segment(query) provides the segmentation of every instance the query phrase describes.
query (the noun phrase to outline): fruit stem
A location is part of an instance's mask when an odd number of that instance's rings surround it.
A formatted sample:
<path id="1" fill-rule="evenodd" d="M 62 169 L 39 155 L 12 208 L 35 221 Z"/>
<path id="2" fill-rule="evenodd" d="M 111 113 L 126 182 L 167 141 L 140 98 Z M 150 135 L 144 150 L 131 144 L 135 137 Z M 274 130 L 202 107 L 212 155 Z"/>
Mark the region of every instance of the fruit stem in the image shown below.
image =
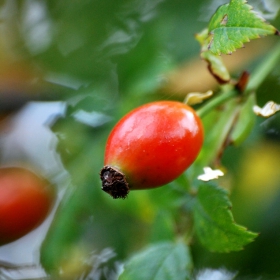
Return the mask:
<path id="1" fill-rule="evenodd" d="M 256 90 L 261 84 L 273 69 L 280 59 L 280 42 L 275 47 L 263 60 L 254 71 L 251 76 L 245 91 L 246 95 L 247 95 Z M 213 98 L 209 101 L 204 106 L 197 110 L 197 114 L 202 118 L 205 116 L 215 108 L 233 97 L 238 95 L 240 93 L 236 90 L 232 89 L 227 89 L 229 90 L 225 90 L 220 94 Z"/>
<path id="2" fill-rule="evenodd" d="M 202 107 L 196 111 L 199 117 L 202 118 L 205 116 L 215 108 L 233 97 L 238 95 L 238 91 L 232 89 L 226 92 L 223 92 L 210 100 Z"/>
<path id="3" fill-rule="evenodd" d="M 250 94 L 251 92 L 256 90 L 261 84 L 269 74 L 278 62 L 280 59 L 280 43 L 278 43 L 274 48 L 259 64 L 251 75 L 251 76 L 246 89 L 246 94 Z"/>

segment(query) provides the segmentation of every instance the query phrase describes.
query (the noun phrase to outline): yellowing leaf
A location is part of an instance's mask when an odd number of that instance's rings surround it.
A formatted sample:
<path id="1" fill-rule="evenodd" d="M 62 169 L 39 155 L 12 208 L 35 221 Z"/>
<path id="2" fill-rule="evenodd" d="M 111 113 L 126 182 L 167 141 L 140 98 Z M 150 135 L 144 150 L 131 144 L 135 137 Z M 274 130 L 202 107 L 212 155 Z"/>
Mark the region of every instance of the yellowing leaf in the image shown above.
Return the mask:
<path id="1" fill-rule="evenodd" d="M 194 92 L 192 93 L 187 94 L 187 95 L 184 101 L 185 104 L 192 105 L 198 104 L 202 102 L 203 102 L 203 100 L 207 99 L 213 95 L 213 91 L 210 90 L 205 93 Z"/>
<path id="2" fill-rule="evenodd" d="M 224 84 L 229 82 L 231 77 L 227 69 L 222 60 L 221 56 L 215 55 L 210 51 L 206 51 L 201 53 L 201 57 L 208 63 L 208 68 L 210 72 L 219 83 L 220 84 Z"/>

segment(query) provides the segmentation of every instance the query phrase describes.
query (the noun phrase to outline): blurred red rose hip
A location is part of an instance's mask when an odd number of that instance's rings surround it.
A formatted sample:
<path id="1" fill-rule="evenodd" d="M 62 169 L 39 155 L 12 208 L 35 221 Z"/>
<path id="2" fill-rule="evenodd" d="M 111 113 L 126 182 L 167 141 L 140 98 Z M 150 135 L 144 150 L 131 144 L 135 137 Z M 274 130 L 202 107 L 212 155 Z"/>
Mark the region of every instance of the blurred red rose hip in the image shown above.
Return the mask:
<path id="1" fill-rule="evenodd" d="M 0 245 L 2 245 L 16 240 L 34 229 L 44 221 L 50 211 L 54 201 L 55 195 L 53 188 L 47 181 L 39 177 L 27 169 L 15 167 L 10 167 L 8 168 L 0 168 Z"/>

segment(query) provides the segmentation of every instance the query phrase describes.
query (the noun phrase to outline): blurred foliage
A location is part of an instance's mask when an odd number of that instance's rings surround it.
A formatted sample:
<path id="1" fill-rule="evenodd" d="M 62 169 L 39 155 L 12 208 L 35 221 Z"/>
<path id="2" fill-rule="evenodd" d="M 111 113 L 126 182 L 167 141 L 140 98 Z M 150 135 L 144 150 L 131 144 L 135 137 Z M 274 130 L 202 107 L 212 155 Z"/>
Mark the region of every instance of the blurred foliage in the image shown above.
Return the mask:
<path id="1" fill-rule="evenodd" d="M 5 118 L 1 122 L 0 141 L 5 133 L 10 119 L 29 101 L 60 101 L 66 109 L 53 117 L 50 128 L 56 140 L 56 147 L 49 145 L 47 152 L 56 154 L 64 167 L 56 173 L 66 173 L 72 182 L 58 186 L 64 193 L 40 251 L 41 262 L 46 271 L 73 279 L 77 277 L 100 279 L 115 279 L 121 267 L 120 262 L 150 243 L 174 241 L 176 235 L 180 236 L 190 221 L 181 222 L 188 207 L 183 204 L 186 198 L 181 196 L 189 185 L 184 175 L 168 186 L 152 190 L 131 192 L 129 199 L 115 201 L 100 190 L 99 172 L 103 164 L 103 154 L 107 137 L 111 129 L 118 119 L 131 109 L 141 104 L 158 99 L 182 99 L 180 91 L 168 86 L 171 72 L 179 69 L 199 55 L 199 46 L 194 37 L 205 25 L 219 1 L 193 0 L 86 0 L 82 1 L 42 0 L 1 0 L 0 59 L 0 115 Z M 280 120 L 278 115 L 265 121 L 258 119 L 250 136 L 241 147 L 227 149 L 221 162 L 229 171 L 224 180 L 232 192 L 233 212 L 238 222 L 262 234 L 243 251 L 229 254 L 217 254 L 206 252 L 195 239 L 193 247 L 195 270 L 224 267 L 232 271 L 237 271 L 239 275 L 279 273 L 278 263 L 280 242 L 279 217 L 280 180 L 277 169 L 278 164 Z M 261 105 L 271 98 L 279 103 L 280 81 L 280 63 L 257 92 L 257 103 Z M 231 104 L 229 103 L 226 116 L 216 123 L 217 111 L 204 121 L 210 136 L 207 141 L 216 143 L 215 150 L 223 144 L 216 142 L 219 133 L 228 133 L 225 123 L 233 121 Z M 200 70 L 206 68 L 206 63 L 190 70 L 201 86 L 210 84 L 214 88 L 210 74 L 201 80 Z M 244 67 L 244 60 L 241 51 L 233 58 Z M 280 26 L 279 11 L 270 21 L 276 26 Z M 256 53 L 253 61 L 245 61 L 250 71 L 258 60 Z M 104 250 L 110 250 L 115 253 L 104 258 Z M 163 249 L 167 250 L 170 243 L 163 243 Z M 186 76 L 174 82 L 180 85 Z M 2 157 L 1 146 L 0 157 L 2 164 L 6 164 Z M 32 127 L 31 122 L 25 124 L 25 128 Z M 40 137 L 35 131 L 31 131 L 34 136 Z M 275 6 L 279 8 L 279 2 L 275 1 Z M 209 158 L 213 156 L 208 148 Z M 44 152 L 40 159 L 44 161 Z"/>
<path id="2" fill-rule="evenodd" d="M 190 253 L 187 246 L 183 242 L 179 242 L 176 244 L 170 243 L 164 242 L 166 243 L 160 243 L 144 250 L 131 258 L 127 264 L 124 273 L 120 277 L 121 280 L 140 279 L 162 280 L 175 279 L 181 280 L 188 279 L 191 277 L 192 264 L 191 261 Z M 147 267 L 147 258 L 150 260 Z"/>

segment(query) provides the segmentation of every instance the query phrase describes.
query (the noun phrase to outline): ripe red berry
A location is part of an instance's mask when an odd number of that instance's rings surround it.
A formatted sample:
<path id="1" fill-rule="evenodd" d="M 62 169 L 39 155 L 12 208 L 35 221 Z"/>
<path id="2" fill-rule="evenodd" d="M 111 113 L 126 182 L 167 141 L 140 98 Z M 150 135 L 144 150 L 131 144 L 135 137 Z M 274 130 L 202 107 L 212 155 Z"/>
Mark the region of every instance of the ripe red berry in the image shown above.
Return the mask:
<path id="1" fill-rule="evenodd" d="M 50 184 L 27 169 L 12 167 L 14 168 L 1 168 L 0 171 L 0 245 L 2 245 L 13 241 L 23 236 L 38 226 L 45 219 L 49 212 L 54 201 L 54 193 L 53 188 L 49 185 Z"/>
<path id="2" fill-rule="evenodd" d="M 203 143 L 203 127 L 200 119 L 192 108 L 182 103 L 173 101 L 159 101 L 144 105 L 135 109 L 122 118 L 116 125 L 109 136 L 106 147 L 105 156 L 105 165 L 101 171 L 102 189 L 114 198 L 125 198 L 130 190 L 153 188 L 161 186 L 174 180 L 186 170 L 193 162 L 196 158 L 200 150 Z"/>

